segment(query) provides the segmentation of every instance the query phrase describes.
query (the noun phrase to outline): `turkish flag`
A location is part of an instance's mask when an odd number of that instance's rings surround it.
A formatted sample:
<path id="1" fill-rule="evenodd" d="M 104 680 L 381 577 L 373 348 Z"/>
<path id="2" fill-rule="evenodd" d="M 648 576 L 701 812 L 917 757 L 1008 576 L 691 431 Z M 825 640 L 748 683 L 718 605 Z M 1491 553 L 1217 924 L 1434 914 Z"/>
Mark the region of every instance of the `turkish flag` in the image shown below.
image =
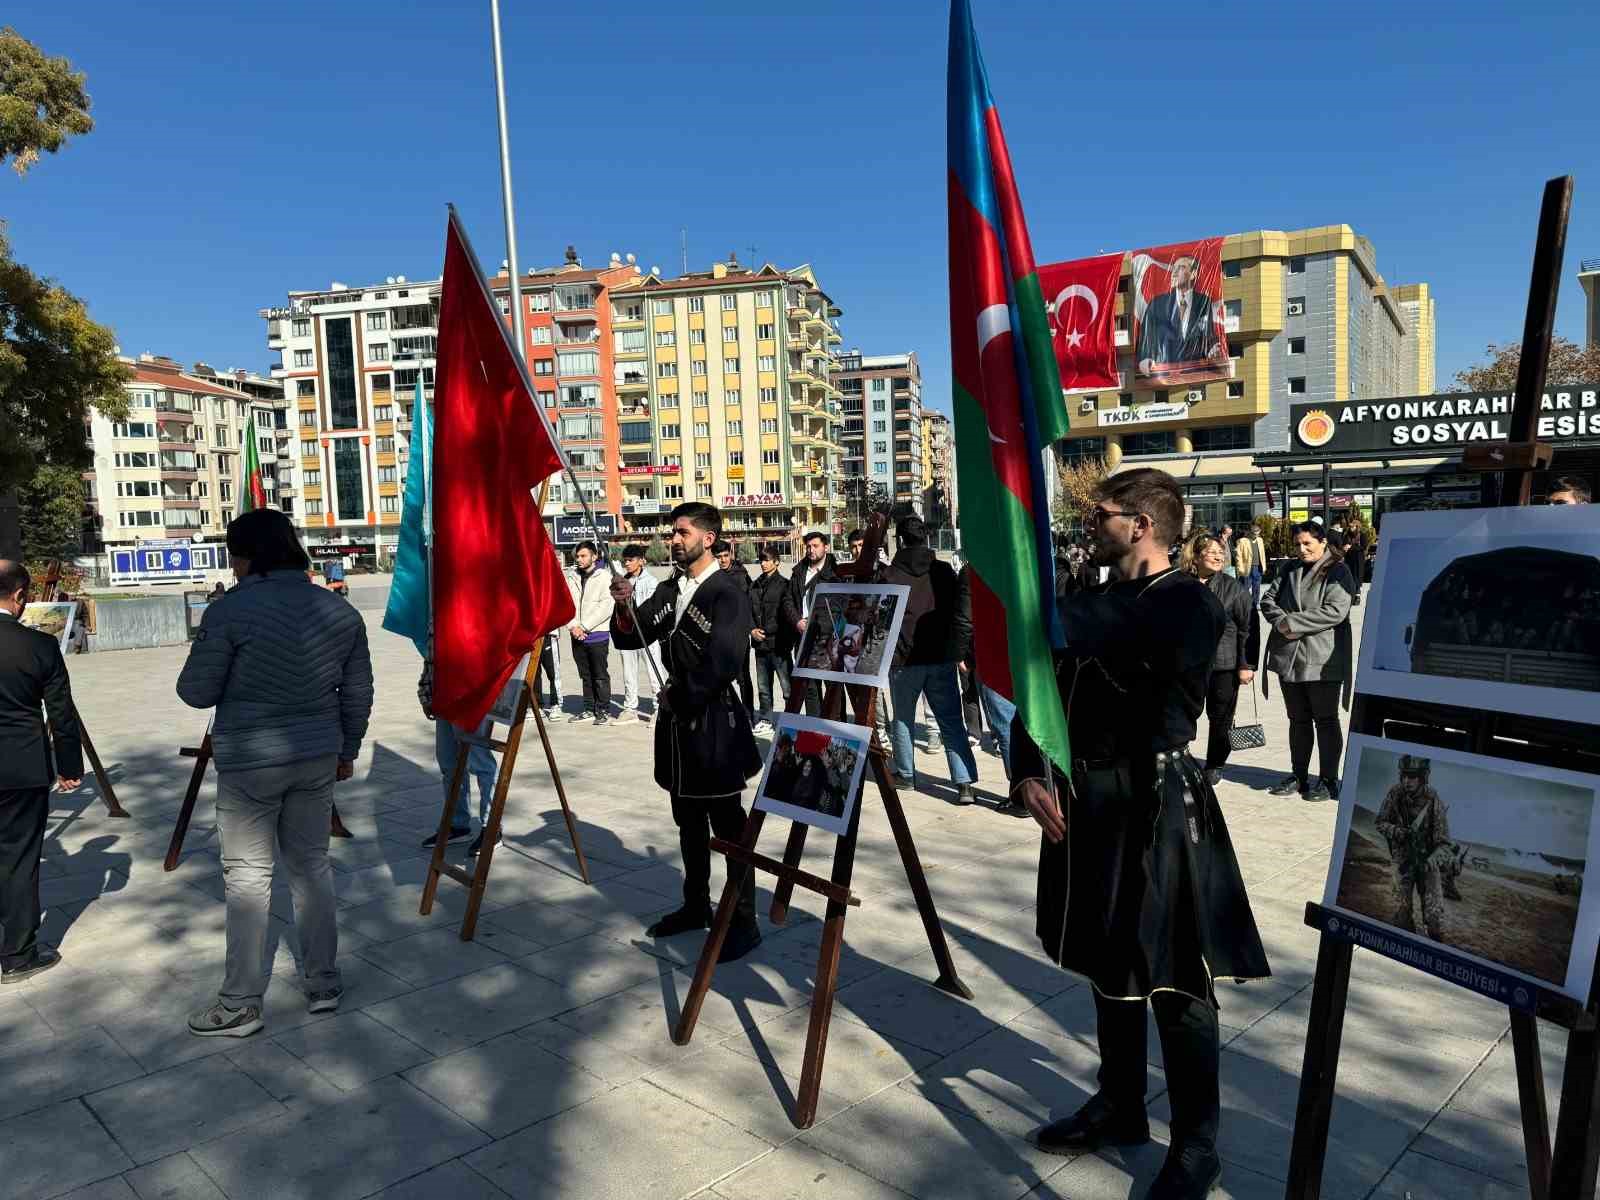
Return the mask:
<path id="1" fill-rule="evenodd" d="M 1116 364 L 1115 327 L 1115 300 L 1124 255 L 1117 253 L 1038 267 L 1040 283 L 1050 319 L 1051 336 L 1060 370 L 1063 391 L 1097 390 L 1120 387 L 1120 378 Z"/>
<path id="2" fill-rule="evenodd" d="M 542 407 L 533 396 L 501 315 L 453 209 L 449 218 L 438 330 L 431 503 L 433 524 L 434 712 L 460 727 L 477 728 L 536 639 L 574 618 L 573 601 L 546 533 L 534 490 L 565 464 Z"/>
<path id="3" fill-rule="evenodd" d="M 819 756 L 827 750 L 832 739 L 828 733 L 809 731 L 797 731 L 795 737 L 795 744 L 797 752 L 802 755 Z"/>

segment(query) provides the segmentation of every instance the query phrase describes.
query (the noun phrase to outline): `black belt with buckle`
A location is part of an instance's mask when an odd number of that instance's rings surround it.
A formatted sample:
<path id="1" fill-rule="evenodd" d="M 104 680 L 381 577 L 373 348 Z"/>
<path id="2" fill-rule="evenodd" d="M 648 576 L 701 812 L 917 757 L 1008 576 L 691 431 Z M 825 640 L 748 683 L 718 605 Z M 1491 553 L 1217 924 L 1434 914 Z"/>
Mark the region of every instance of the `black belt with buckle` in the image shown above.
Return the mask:
<path id="1" fill-rule="evenodd" d="M 1207 824 L 1205 814 L 1197 797 L 1197 789 L 1193 781 L 1193 767 L 1186 745 L 1163 751 L 1158 751 L 1155 757 L 1156 765 L 1156 789 L 1159 795 L 1164 792 L 1165 783 L 1169 770 L 1176 770 L 1180 781 L 1184 807 L 1185 826 L 1192 844 L 1198 845 Z"/>

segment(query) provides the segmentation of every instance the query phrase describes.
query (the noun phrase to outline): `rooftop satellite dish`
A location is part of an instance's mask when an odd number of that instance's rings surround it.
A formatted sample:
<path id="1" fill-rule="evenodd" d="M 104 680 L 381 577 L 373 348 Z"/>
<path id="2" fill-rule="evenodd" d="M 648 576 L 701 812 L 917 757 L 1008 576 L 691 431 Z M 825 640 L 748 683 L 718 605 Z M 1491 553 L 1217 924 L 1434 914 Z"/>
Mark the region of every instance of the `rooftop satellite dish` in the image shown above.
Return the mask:
<path id="1" fill-rule="evenodd" d="M 659 266 L 651 266 L 651 275 L 660 278 L 661 272 Z"/>
<path id="2" fill-rule="evenodd" d="M 618 264 L 621 260 L 621 255 L 617 252 L 611 252 L 609 260 L 612 264 Z"/>
<path id="3" fill-rule="evenodd" d="M 342 282 L 334 280 L 330 284 L 330 291 L 342 291 L 347 290 L 347 285 Z"/>
<path id="4" fill-rule="evenodd" d="M 500 269 L 503 271 L 507 270 L 509 266 L 509 261 L 503 258 L 500 265 Z"/>
<path id="5" fill-rule="evenodd" d="M 636 264 L 636 254 L 629 252 L 625 257 L 626 262 L 630 265 Z"/>
<path id="6" fill-rule="evenodd" d="M 386 277 L 386 284 L 394 284 L 396 281 L 396 277 L 392 275 Z"/>
<path id="7" fill-rule="evenodd" d="M 405 284 L 407 281 L 405 275 L 397 275 L 395 281 L 399 284 Z"/>

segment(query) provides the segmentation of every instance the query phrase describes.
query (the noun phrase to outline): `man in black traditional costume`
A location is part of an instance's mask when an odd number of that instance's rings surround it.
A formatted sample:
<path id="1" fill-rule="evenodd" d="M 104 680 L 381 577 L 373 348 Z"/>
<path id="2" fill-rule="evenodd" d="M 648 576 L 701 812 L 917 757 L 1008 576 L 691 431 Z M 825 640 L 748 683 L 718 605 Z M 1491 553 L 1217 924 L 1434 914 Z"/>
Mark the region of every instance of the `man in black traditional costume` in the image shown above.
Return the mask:
<path id="1" fill-rule="evenodd" d="M 1172 1114 L 1172 1146 L 1146 1200 L 1195 1200 L 1208 1194 L 1222 1174 L 1215 1148 L 1219 1116 L 1219 1044 L 1214 980 L 1266 977 L 1270 972 L 1214 791 L 1187 750 L 1204 706 L 1210 664 L 1226 621 L 1220 605 L 1201 582 L 1171 566 L 1167 549 L 1180 535 L 1184 511 L 1181 493 L 1170 475 L 1141 468 L 1107 478 L 1088 517 L 1095 565 L 1112 567 L 1112 582 L 1074 592 L 1059 603 L 1068 646 L 1056 665 L 1073 757 L 1071 779 L 1048 764 L 1018 716 L 1012 728 L 1013 789 L 1043 829 L 1037 903 L 1037 931 L 1050 958 L 1088 979 L 1094 988 L 1100 1053 L 1099 1091 L 1077 1113 L 1037 1130 L 1035 1144 L 1050 1153 L 1071 1154 L 1147 1142 L 1146 1010 L 1152 1004 L 1161 1041 Z"/>

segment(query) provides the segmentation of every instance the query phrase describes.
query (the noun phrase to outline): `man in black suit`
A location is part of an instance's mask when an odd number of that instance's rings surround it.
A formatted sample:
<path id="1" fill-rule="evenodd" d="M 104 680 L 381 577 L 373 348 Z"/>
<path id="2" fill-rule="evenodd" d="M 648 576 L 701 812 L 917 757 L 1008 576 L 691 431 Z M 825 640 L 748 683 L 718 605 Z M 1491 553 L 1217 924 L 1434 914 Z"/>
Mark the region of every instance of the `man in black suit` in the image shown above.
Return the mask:
<path id="1" fill-rule="evenodd" d="M 1226 361 L 1226 350 L 1216 334 L 1212 298 L 1194 287 L 1198 264 L 1194 256 L 1184 255 L 1175 260 L 1170 269 L 1171 289 L 1155 297 L 1147 307 L 1139 327 L 1138 352 L 1138 373 L 1142 376 L 1160 376 L 1166 367 Z"/>
<path id="2" fill-rule="evenodd" d="M 53 775 L 65 793 L 81 784 L 82 762 L 78 720 L 64 661 L 56 638 L 19 624 L 31 584 L 27 570 L 18 562 L 0 559 L 0 983 L 17 984 L 59 963 L 60 955 L 37 941 L 41 912 L 38 888 L 41 852 L 49 811 L 49 794 Z M 55 761 L 45 726 L 44 712 L 49 716 Z"/>

